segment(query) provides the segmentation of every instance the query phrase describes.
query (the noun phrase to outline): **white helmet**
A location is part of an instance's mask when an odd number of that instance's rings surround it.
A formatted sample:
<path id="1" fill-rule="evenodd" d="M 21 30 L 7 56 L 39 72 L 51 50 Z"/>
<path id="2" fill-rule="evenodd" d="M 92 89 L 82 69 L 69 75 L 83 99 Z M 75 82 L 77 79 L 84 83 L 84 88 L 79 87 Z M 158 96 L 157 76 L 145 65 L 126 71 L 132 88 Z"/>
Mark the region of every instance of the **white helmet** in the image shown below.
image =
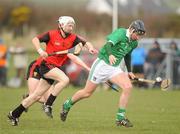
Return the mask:
<path id="1" fill-rule="evenodd" d="M 63 16 L 59 17 L 58 21 L 61 26 L 62 27 L 63 27 L 69 23 L 71 23 L 75 24 L 75 22 L 73 18 L 69 16 Z"/>

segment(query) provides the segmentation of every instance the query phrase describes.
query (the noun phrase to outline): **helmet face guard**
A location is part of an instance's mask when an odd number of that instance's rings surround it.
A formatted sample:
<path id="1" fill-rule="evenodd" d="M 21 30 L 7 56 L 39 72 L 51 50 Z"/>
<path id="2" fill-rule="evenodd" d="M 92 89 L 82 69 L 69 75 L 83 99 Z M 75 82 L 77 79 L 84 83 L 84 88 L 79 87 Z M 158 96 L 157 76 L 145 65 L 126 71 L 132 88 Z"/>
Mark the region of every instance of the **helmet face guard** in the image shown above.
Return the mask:
<path id="1" fill-rule="evenodd" d="M 60 29 L 67 35 L 71 33 L 68 33 L 64 31 L 64 27 L 69 24 L 74 24 L 75 26 L 75 21 L 72 17 L 68 16 L 63 16 L 59 17 L 58 21 Z"/>
<path id="2" fill-rule="evenodd" d="M 145 34 L 146 32 L 143 21 L 139 20 L 136 20 L 132 22 L 130 26 L 130 28 L 134 29 L 134 33 L 138 33 L 136 34 L 141 36 Z"/>
<path id="3" fill-rule="evenodd" d="M 145 31 L 137 30 L 133 31 L 138 35 L 142 36 L 145 35 Z"/>

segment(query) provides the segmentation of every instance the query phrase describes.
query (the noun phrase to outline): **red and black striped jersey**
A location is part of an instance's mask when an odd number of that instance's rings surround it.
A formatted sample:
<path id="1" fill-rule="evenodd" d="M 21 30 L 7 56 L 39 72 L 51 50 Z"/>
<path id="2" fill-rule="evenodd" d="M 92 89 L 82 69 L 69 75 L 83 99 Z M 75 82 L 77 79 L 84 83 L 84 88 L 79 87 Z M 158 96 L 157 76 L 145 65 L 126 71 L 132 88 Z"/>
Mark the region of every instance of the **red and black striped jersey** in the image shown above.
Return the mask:
<path id="1" fill-rule="evenodd" d="M 55 29 L 57 30 L 52 30 L 47 32 L 47 33 L 37 36 L 40 41 L 41 42 L 45 42 L 46 44 L 46 52 L 49 54 L 54 52 L 66 50 L 71 48 L 80 43 L 84 44 L 83 45 L 87 42 L 84 39 L 79 36 L 75 34 L 71 34 L 69 35 L 65 38 L 63 38 L 61 34 L 59 29 Z M 62 55 L 56 55 L 50 56 L 45 59 L 44 60 L 48 63 L 53 64 L 58 67 L 63 65 L 68 58 L 66 53 Z"/>

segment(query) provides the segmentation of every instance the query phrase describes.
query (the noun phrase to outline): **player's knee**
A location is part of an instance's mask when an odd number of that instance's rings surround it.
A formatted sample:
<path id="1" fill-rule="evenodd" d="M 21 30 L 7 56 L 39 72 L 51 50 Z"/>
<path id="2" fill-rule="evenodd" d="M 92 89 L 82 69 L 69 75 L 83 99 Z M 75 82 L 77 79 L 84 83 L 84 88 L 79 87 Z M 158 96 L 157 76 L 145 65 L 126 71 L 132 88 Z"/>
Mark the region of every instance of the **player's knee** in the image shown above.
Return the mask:
<path id="1" fill-rule="evenodd" d="M 67 85 L 70 81 L 68 77 L 65 77 L 60 81 L 63 82 L 64 85 Z"/>
<path id="2" fill-rule="evenodd" d="M 33 99 L 35 100 L 33 101 L 37 101 L 42 97 L 40 95 L 34 95 Z"/>
<path id="3" fill-rule="evenodd" d="M 67 84 L 71 81 L 70 80 L 67 76 L 64 81 L 65 81 L 65 84 Z"/>
<path id="4" fill-rule="evenodd" d="M 42 96 L 39 100 L 38 98 L 38 102 L 43 103 L 47 102 L 45 101 L 47 100 L 43 97 Z"/>
<path id="5" fill-rule="evenodd" d="M 132 84 L 124 84 L 123 86 L 124 90 L 128 93 L 129 92 L 131 92 L 132 88 Z"/>
<path id="6" fill-rule="evenodd" d="M 29 97 L 31 98 L 25 99 L 23 100 L 23 104 L 26 104 L 24 105 L 31 103 L 31 102 L 35 102 L 39 100 L 41 97 L 41 96 L 34 94 L 33 94 Z"/>

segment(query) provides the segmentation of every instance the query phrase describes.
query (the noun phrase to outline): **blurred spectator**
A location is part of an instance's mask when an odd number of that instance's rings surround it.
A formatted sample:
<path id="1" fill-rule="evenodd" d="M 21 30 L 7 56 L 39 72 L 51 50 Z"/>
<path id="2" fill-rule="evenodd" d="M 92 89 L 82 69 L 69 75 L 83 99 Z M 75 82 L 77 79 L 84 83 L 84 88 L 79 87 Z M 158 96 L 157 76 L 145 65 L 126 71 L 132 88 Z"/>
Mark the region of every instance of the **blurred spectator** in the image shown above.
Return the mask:
<path id="1" fill-rule="evenodd" d="M 176 85 L 180 84 L 179 77 L 179 70 L 178 70 L 180 63 L 180 50 L 179 50 L 177 45 L 176 42 L 172 41 L 170 44 L 170 48 L 173 56 L 173 63 L 172 61 L 173 65 L 172 68 L 173 66 L 173 84 Z"/>
<path id="2" fill-rule="evenodd" d="M 139 78 L 144 78 L 144 65 L 147 53 L 146 55 L 146 53 L 145 49 L 141 47 L 138 46 L 136 49 L 134 49 L 131 55 L 131 61 L 133 73 Z M 140 87 L 142 87 L 145 85 L 142 83 L 133 83 L 136 85 Z"/>
<path id="3" fill-rule="evenodd" d="M 176 56 L 180 56 L 180 51 L 176 43 L 177 42 L 172 41 L 170 44 L 170 48 L 174 54 Z"/>
<path id="4" fill-rule="evenodd" d="M 0 27 L 2 26 L 3 18 L 3 9 L 1 5 L 0 7 Z M 0 28 L 0 32 L 1 32 L 2 28 Z"/>
<path id="5" fill-rule="evenodd" d="M 18 37 L 19 36 L 23 36 L 24 34 L 25 28 L 27 28 L 29 20 L 30 20 L 31 10 L 28 6 L 23 3 L 21 3 L 21 4 L 14 8 L 11 12 L 11 24 L 13 25 L 14 29 L 14 38 Z"/>
<path id="6" fill-rule="evenodd" d="M 22 82 L 24 83 L 25 77 L 24 77 L 28 61 L 27 52 L 24 46 L 20 43 L 19 43 L 14 47 L 10 47 L 9 51 L 10 51 L 11 54 L 13 54 L 13 60 L 14 66 L 16 70 L 16 76 L 10 80 L 12 81 L 9 82 L 9 86 L 17 87 L 21 86 Z M 17 85 L 13 85 L 14 81 Z"/>
<path id="7" fill-rule="evenodd" d="M 150 79 L 154 79 L 154 78 L 159 66 L 162 62 L 165 56 L 165 54 L 161 51 L 160 44 L 156 41 L 154 41 L 153 45 L 152 43 L 152 47 L 149 51 L 146 58 L 145 73 L 145 77 Z"/>
<path id="8" fill-rule="evenodd" d="M 3 44 L 3 40 L 1 38 L 0 41 L 0 86 L 5 86 L 6 85 L 7 77 L 7 47 Z"/>

